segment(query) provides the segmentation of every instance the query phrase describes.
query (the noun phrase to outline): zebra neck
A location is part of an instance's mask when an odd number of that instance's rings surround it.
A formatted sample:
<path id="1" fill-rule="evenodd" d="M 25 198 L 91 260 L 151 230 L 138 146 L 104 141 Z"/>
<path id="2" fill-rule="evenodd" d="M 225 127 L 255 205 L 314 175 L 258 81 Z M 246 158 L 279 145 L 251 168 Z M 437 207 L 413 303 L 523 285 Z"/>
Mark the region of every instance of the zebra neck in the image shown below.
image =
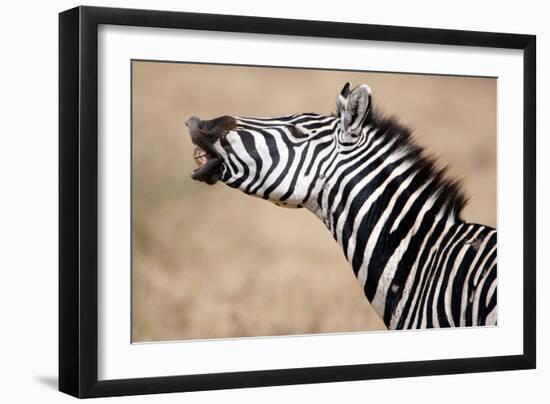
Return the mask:
<path id="1" fill-rule="evenodd" d="M 408 158 L 405 152 L 398 150 L 378 160 L 362 172 L 361 163 L 357 168 L 341 171 L 341 175 L 328 178 L 320 194 L 314 212 L 322 219 L 342 248 L 366 296 L 382 320 L 389 326 L 395 307 L 402 296 L 410 273 L 418 268 L 424 240 L 435 226 L 447 228 L 458 222 L 455 200 L 444 191 L 454 191 L 424 161 Z"/>

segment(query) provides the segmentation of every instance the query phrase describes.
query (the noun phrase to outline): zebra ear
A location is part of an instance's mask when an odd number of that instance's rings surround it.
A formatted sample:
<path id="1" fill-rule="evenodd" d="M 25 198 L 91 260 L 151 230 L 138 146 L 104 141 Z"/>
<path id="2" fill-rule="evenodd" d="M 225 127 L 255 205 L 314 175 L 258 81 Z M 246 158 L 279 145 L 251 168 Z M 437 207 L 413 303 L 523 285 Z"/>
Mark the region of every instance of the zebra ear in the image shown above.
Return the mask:
<path id="1" fill-rule="evenodd" d="M 350 83 L 348 82 L 347 81 L 340 93 L 340 95 L 343 99 L 347 99 L 349 95 L 350 91 Z"/>
<path id="2" fill-rule="evenodd" d="M 361 85 L 353 90 L 347 98 L 345 108 L 341 117 L 342 124 L 344 132 L 349 132 L 353 133 L 362 127 L 370 112 L 371 106 L 371 91 L 368 85 Z"/>
<path id="3" fill-rule="evenodd" d="M 344 86 L 341 91 L 338 95 L 336 100 L 337 116 L 341 117 L 346 107 L 347 101 L 350 91 L 350 84 L 348 81 Z"/>

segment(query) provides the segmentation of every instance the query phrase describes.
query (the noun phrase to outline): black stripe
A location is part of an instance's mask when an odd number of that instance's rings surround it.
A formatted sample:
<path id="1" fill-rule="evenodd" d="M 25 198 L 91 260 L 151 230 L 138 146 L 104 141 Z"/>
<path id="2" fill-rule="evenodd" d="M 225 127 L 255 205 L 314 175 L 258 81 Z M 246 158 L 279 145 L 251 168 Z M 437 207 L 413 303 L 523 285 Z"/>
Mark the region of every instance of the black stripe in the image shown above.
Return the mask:
<path id="1" fill-rule="evenodd" d="M 273 135 L 266 131 L 259 129 L 254 129 L 263 136 L 272 159 L 272 164 L 266 172 L 263 178 L 257 183 L 255 187 L 249 189 L 251 194 L 256 194 L 258 191 L 264 184 L 271 174 L 276 168 L 280 160 L 280 154 L 278 151 L 276 140 L 275 140 Z"/>
<path id="2" fill-rule="evenodd" d="M 242 144 L 249 157 L 254 160 L 256 167 L 256 172 L 253 179 L 249 183 L 244 191 L 246 193 L 250 193 L 251 188 L 257 181 L 259 177 L 262 168 L 263 162 L 258 152 L 255 141 L 254 136 L 247 131 L 237 131 Z"/>
<path id="3" fill-rule="evenodd" d="M 295 155 L 294 147 L 290 146 L 289 145 L 288 150 L 289 157 L 284 169 L 281 172 L 276 180 L 268 187 L 264 193 L 263 198 L 265 199 L 269 199 L 270 194 L 279 186 L 288 174 L 289 170 L 293 163 Z M 284 131 L 279 128 L 275 128 L 275 129 L 284 136 Z M 282 140 L 286 143 L 288 139 L 285 135 Z"/>
<path id="4" fill-rule="evenodd" d="M 301 171 L 303 164 L 304 164 L 307 153 L 307 148 L 303 148 L 301 152 L 300 160 L 296 169 L 293 173 L 287 173 L 292 175 L 292 179 L 288 189 L 286 193 L 280 198 L 280 201 L 284 202 L 285 201 L 292 195 L 295 189 L 296 184 L 300 176 Z"/>

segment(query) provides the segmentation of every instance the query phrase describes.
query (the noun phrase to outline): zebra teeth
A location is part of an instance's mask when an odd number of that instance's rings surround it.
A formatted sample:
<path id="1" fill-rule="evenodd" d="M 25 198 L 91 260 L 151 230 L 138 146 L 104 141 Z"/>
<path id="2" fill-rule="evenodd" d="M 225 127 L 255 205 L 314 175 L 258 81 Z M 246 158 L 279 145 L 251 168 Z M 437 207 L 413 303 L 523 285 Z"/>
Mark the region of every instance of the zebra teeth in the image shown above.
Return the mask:
<path id="1" fill-rule="evenodd" d="M 193 154 L 193 160 L 194 158 L 196 166 L 199 168 L 203 166 L 207 163 L 208 159 L 207 156 L 207 152 L 198 146 L 195 146 Z"/>

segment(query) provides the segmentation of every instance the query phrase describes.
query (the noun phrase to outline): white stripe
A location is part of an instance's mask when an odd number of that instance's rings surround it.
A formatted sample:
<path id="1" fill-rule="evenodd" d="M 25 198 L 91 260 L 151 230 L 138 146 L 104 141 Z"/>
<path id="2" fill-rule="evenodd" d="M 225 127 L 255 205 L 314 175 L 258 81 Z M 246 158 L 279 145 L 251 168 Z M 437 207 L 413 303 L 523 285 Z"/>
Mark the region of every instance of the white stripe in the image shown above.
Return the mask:
<path id="1" fill-rule="evenodd" d="M 262 161 L 262 167 L 257 182 L 261 182 L 270 168 L 273 163 L 270 152 L 266 143 L 265 136 L 254 131 L 248 131 L 254 138 L 255 146 Z M 253 178 L 255 176 L 250 176 Z M 257 185 L 255 183 L 254 187 Z"/>

